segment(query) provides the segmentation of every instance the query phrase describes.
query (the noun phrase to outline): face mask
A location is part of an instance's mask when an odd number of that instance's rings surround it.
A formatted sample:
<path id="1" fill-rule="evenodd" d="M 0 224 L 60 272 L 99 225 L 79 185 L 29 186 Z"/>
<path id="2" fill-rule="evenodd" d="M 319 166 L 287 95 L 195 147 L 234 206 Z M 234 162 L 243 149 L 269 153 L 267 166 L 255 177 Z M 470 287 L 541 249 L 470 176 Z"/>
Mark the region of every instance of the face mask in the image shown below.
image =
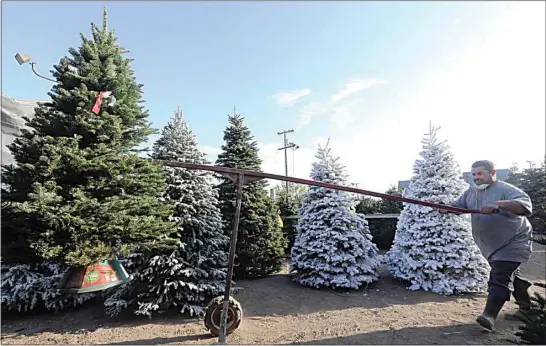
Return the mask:
<path id="1" fill-rule="evenodd" d="M 483 190 L 487 189 L 490 185 L 491 184 L 483 184 L 479 185 L 476 185 L 476 188 L 479 190 Z"/>

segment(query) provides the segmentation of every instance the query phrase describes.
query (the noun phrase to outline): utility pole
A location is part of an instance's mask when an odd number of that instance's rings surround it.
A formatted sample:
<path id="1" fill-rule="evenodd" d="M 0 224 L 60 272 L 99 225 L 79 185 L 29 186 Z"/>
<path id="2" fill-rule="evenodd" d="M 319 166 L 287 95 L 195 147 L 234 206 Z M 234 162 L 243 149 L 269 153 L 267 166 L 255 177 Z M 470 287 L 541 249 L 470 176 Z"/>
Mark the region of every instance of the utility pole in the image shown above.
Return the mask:
<path id="1" fill-rule="evenodd" d="M 297 148 L 299 147 L 297 145 L 293 143 L 289 143 L 287 137 L 286 133 L 292 133 L 295 131 L 292 129 L 288 130 L 276 133 L 279 135 L 283 135 L 284 139 L 284 145 L 283 147 L 278 149 L 279 150 L 284 150 L 285 162 L 285 176 L 288 176 L 288 166 L 287 149 L 292 148 L 298 149 Z M 287 180 L 285 183 L 287 196 L 288 198 L 288 194 L 289 184 Z"/>

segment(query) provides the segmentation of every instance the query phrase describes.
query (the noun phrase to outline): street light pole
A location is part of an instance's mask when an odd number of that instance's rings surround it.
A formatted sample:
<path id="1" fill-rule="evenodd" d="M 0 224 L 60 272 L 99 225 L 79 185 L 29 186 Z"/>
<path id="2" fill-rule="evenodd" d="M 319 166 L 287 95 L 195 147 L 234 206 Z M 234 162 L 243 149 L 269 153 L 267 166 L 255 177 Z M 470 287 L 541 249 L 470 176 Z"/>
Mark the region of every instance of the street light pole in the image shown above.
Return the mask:
<path id="1" fill-rule="evenodd" d="M 57 81 L 46 77 L 41 75 L 36 71 L 35 67 L 36 63 L 34 62 L 30 62 L 31 68 L 34 74 L 39 77 L 46 80 L 57 83 Z"/>
<path id="2" fill-rule="evenodd" d="M 40 78 L 56 83 L 57 81 L 41 75 L 37 72 L 35 67 L 36 63 L 32 61 L 30 55 L 29 55 L 25 53 L 16 53 L 15 58 L 19 64 L 20 65 L 22 65 L 28 63 L 31 65 L 32 72 L 37 76 Z M 130 52 L 131 51 L 125 49 L 121 51 L 121 54 L 125 54 Z"/>

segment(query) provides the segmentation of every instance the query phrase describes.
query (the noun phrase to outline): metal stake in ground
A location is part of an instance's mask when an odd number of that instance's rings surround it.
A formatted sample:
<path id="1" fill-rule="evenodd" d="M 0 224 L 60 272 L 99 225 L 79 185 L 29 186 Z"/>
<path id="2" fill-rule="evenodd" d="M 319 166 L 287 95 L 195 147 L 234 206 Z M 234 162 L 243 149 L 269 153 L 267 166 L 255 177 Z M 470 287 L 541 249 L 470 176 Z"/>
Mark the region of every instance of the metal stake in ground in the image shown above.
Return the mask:
<path id="1" fill-rule="evenodd" d="M 244 183 L 244 174 L 238 174 L 236 182 L 237 188 L 236 201 L 236 205 L 233 223 L 228 260 L 228 266 L 225 289 L 223 305 L 220 324 L 220 332 L 218 342 L 224 344 L 226 341 L 228 313 L 232 279 L 234 264 L 234 260 L 236 248 L 238 229 L 242 199 L 242 190 Z"/>

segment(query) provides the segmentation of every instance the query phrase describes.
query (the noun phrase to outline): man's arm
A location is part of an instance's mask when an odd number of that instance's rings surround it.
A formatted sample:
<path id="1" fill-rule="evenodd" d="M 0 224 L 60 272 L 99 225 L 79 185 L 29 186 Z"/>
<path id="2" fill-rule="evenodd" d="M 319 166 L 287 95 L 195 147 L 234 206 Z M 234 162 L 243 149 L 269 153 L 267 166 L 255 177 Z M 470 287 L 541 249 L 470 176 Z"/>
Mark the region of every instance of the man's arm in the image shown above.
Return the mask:
<path id="1" fill-rule="evenodd" d="M 499 208 L 507 211 L 513 214 L 525 216 L 530 216 L 531 214 L 523 205 L 516 201 L 510 200 L 504 200 L 502 201 L 498 201 L 495 203 Z"/>
<path id="2" fill-rule="evenodd" d="M 527 217 L 532 215 L 532 203 L 530 197 L 525 192 L 520 189 L 516 187 L 507 186 L 506 199 L 494 202 L 494 205 L 498 206 L 498 208 L 506 211 L 513 214 Z"/>
<path id="3" fill-rule="evenodd" d="M 452 202 L 447 204 L 448 205 L 454 207 L 465 209 L 468 209 L 466 201 L 467 199 L 467 195 L 469 190 L 466 190 L 458 199 Z M 440 212 L 445 214 L 448 213 L 459 214 L 461 213 L 442 210 L 440 208 Z"/>

